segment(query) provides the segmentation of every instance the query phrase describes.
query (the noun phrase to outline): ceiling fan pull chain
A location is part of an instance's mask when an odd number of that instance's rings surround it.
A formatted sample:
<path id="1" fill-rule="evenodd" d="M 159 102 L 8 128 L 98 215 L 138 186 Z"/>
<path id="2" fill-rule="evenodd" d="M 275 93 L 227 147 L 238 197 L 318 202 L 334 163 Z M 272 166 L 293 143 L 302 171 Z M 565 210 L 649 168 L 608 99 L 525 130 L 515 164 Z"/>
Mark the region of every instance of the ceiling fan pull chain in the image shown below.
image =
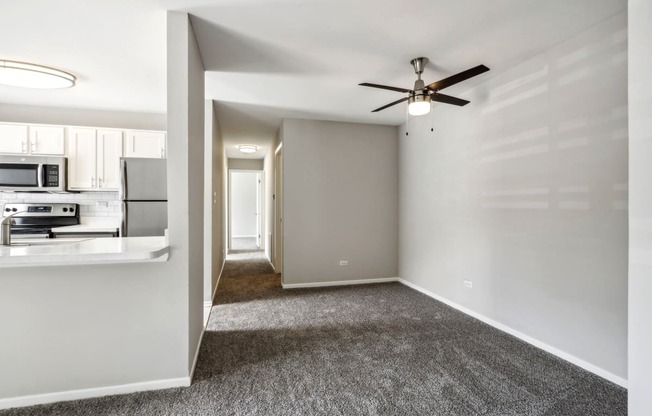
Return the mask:
<path id="1" fill-rule="evenodd" d="M 430 103 L 431 111 L 430 109 L 431 117 L 431 132 L 434 132 L 434 116 L 433 105 L 433 101 L 431 101 Z"/>
<path id="2" fill-rule="evenodd" d="M 406 136 L 410 135 L 409 134 L 409 113 L 407 105 L 406 107 Z"/>

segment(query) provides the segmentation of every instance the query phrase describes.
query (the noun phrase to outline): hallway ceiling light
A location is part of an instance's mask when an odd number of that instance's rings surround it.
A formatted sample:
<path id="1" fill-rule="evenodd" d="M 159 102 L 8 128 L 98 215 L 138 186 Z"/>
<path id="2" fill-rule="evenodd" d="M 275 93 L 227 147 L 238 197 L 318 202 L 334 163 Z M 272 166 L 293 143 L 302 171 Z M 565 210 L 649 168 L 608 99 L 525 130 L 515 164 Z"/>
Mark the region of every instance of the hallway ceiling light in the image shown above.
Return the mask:
<path id="1" fill-rule="evenodd" d="M 52 89 L 63 88 L 68 88 L 75 85 L 76 77 L 69 73 L 57 69 L 35 64 L 5 60 L 0 60 L 0 84 L 28 88 Z"/>
<path id="2" fill-rule="evenodd" d="M 257 151 L 258 147 L 255 145 L 249 145 L 241 144 L 243 145 L 238 145 L 237 147 L 240 152 L 248 154 L 254 153 Z"/>

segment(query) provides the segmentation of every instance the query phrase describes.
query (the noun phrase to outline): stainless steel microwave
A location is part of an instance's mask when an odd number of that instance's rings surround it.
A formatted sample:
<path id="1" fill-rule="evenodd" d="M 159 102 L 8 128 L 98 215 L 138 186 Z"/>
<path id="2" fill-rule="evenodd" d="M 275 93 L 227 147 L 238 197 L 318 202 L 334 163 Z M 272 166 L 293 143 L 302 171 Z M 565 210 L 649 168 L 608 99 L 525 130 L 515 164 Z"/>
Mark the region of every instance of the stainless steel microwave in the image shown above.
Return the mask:
<path id="1" fill-rule="evenodd" d="M 39 156 L 24 156 L 0 155 L 0 191 L 29 192 L 66 192 L 67 188 L 67 159 L 63 157 Z"/>

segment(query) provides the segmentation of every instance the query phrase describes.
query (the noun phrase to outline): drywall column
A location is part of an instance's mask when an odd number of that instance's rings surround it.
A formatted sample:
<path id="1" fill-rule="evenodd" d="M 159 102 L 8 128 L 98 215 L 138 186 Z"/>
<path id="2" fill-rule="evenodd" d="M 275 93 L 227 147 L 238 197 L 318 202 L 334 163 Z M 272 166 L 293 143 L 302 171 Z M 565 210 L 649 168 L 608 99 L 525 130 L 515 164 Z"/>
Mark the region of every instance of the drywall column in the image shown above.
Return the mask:
<path id="1" fill-rule="evenodd" d="M 191 369 L 197 354 L 203 328 L 204 283 L 203 279 L 204 207 L 204 119 L 205 104 L 204 97 L 204 68 L 191 23 L 187 14 L 180 12 L 168 12 L 167 52 L 168 128 L 169 141 L 168 146 L 168 169 L 171 173 L 168 177 L 168 195 L 174 195 L 174 199 L 169 202 L 170 216 L 169 232 L 171 237 L 180 242 L 183 248 L 183 275 L 187 276 L 188 290 L 188 339 L 188 368 Z"/>
<path id="2" fill-rule="evenodd" d="M 392 126 L 291 119 L 285 119 L 282 127 L 283 157 L 283 255 L 282 267 L 284 287 L 375 279 L 392 278 L 397 277 L 398 195 L 397 129 Z M 348 261 L 348 266 L 340 266 L 340 261 Z"/>
<path id="3" fill-rule="evenodd" d="M 222 240 L 222 200 L 223 143 L 220 128 L 212 100 L 205 100 L 205 109 L 205 190 L 204 213 L 205 221 L 204 226 L 206 231 L 204 237 L 204 303 L 206 308 L 211 306 L 213 296 L 222 267 L 224 259 Z"/>
<path id="4" fill-rule="evenodd" d="M 626 384 L 627 374 L 627 60 L 627 16 L 625 11 L 500 74 L 488 74 L 476 88 L 461 95 L 472 102 L 463 108 L 435 104 L 433 116 L 411 118 L 407 137 L 404 125 L 400 137 L 400 277 L 411 283 L 515 332 L 559 355 L 620 384 Z"/>
<path id="5" fill-rule="evenodd" d="M 652 191 L 650 184 L 652 177 L 652 89 L 652 50 L 649 43 L 652 38 L 652 3 L 648 0 L 630 0 L 628 13 L 629 57 L 629 176 L 630 183 L 629 240 L 629 415 L 634 416 L 648 416 L 652 408 L 652 279 Z"/>

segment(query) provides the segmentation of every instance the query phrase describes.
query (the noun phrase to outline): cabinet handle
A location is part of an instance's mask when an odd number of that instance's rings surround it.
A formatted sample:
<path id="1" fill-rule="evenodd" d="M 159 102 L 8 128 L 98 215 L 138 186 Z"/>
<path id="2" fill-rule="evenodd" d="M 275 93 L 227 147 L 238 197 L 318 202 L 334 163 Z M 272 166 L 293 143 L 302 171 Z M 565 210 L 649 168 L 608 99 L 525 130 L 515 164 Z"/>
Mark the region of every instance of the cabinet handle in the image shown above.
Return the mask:
<path id="1" fill-rule="evenodd" d="M 91 179 L 91 187 L 94 188 L 95 186 L 95 179 L 93 176 Z"/>
<path id="2" fill-rule="evenodd" d="M 102 188 L 103 186 L 103 181 L 102 177 L 99 177 L 98 180 L 98 184 L 99 188 Z"/>
<path id="3" fill-rule="evenodd" d="M 164 159 L 165 157 L 164 153 L 164 149 L 162 147 L 161 150 L 161 158 Z"/>
<path id="4" fill-rule="evenodd" d="M 27 144 L 26 140 L 22 140 L 24 141 L 21 141 L 22 148 L 22 152 L 25 153 L 27 153 Z"/>
<path id="5" fill-rule="evenodd" d="M 135 147 L 136 147 L 136 143 L 135 143 L 136 141 L 135 136 L 132 136 L 132 151 L 135 155 L 136 150 Z"/>
<path id="6" fill-rule="evenodd" d="M 35 131 L 34 134 L 34 139 L 35 140 L 31 141 L 31 152 L 33 153 L 35 152 L 36 144 L 36 143 L 38 139 L 38 131 Z"/>

